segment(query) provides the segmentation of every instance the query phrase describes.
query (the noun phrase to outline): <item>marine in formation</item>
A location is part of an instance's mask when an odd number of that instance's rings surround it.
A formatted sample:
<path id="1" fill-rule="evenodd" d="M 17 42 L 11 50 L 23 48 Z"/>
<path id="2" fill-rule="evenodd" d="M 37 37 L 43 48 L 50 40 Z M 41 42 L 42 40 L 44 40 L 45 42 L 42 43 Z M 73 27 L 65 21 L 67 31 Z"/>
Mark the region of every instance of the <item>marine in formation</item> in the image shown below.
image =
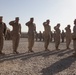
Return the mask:
<path id="1" fill-rule="evenodd" d="M 21 32 L 21 24 L 19 22 L 19 17 L 16 17 L 15 20 L 9 22 L 9 25 L 13 27 L 13 30 L 11 32 L 12 41 L 13 45 L 13 52 L 14 54 L 18 54 L 19 52 L 17 50 L 19 43 Z"/>

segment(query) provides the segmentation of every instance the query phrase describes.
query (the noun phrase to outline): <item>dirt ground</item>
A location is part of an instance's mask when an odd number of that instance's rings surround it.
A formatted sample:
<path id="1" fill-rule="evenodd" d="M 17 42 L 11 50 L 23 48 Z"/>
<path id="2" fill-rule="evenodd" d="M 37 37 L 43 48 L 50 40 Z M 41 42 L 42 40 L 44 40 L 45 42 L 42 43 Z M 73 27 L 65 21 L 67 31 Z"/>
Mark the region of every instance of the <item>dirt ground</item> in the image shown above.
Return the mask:
<path id="1" fill-rule="evenodd" d="M 20 41 L 18 49 L 18 51 L 21 53 L 17 54 L 13 54 L 12 51 L 13 51 L 12 48 L 12 42 L 11 40 L 9 41 L 5 41 L 4 44 L 3 52 L 7 55 L 0 56 L 0 75 L 76 75 L 76 58 L 72 57 L 72 53 L 74 52 L 73 49 L 73 45 L 71 42 L 70 47 L 72 49 L 68 50 L 64 49 L 66 48 L 66 44 L 65 43 L 61 43 L 60 45 L 60 49 L 62 50 L 57 51 L 56 49 L 55 51 L 54 43 L 50 43 L 49 47 L 50 51 L 44 51 L 44 42 L 35 42 L 35 44 L 33 48 L 34 52 L 35 53 L 30 53 L 26 52 L 28 51 L 28 44 L 27 39 L 23 38 L 25 39 L 20 39 Z"/>

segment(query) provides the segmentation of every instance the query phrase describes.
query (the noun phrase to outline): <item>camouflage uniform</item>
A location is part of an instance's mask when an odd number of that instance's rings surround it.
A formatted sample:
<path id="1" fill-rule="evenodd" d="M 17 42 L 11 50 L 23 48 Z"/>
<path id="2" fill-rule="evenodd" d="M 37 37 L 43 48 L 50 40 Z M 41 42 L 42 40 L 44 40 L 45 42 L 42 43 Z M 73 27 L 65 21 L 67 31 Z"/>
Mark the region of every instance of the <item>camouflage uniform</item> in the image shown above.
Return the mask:
<path id="1" fill-rule="evenodd" d="M 50 23 L 46 23 L 49 21 L 50 22 L 48 19 L 47 21 L 43 23 L 44 29 L 44 34 L 43 32 L 44 40 L 44 44 L 45 50 L 48 50 L 48 47 L 50 40 L 51 35 L 50 37 L 51 32 L 51 28 L 49 24 Z"/>
<path id="2" fill-rule="evenodd" d="M 76 56 L 76 18 L 74 21 L 75 26 L 73 28 L 73 37 L 72 35 L 73 41 L 73 47 L 75 51 L 74 55 Z"/>
<path id="3" fill-rule="evenodd" d="M 60 42 L 60 30 L 58 26 L 60 26 L 60 24 L 56 24 L 58 25 L 54 27 L 55 31 L 55 37 L 54 35 L 55 39 L 55 44 L 56 50 L 60 50 L 58 49 Z"/>
<path id="4" fill-rule="evenodd" d="M 34 34 L 36 31 L 36 27 L 34 23 L 30 21 L 26 23 L 26 27 L 27 25 L 29 30 L 28 31 L 28 48 L 30 52 L 33 52 L 32 48 L 34 44 Z M 34 18 L 29 19 L 32 20 Z"/>
<path id="5" fill-rule="evenodd" d="M 6 24 L 2 22 L 0 22 L 0 54 L 4 54 L 2 52 L 4 41 L 4 35 L 6 31 Z M 2 18 L 3 17 L 0 17 L 0 21 Z"/>
<path id="6" fill-rule="evenodd" d="M 17 50 L 19 43 L 21 31 L 21 24 L 19 23 L 14 22 L 16 21 L 12 21 L 8 23 L 13 27 L 13 29 L 11 33 L 12 40 L 13 44 L 13 51 L 14 53 L 18 53 Z M 18 19 L 17 17 L 16 19 Z"/>
<path id="7" fill-rule="evenodd" d="M 68 26 L 65 28 L 66 32 L 66 45 L 67 49 L 70 49 L 69 46 L 71 42 L 71 30 L 72 29 L 68 28 Z"/>

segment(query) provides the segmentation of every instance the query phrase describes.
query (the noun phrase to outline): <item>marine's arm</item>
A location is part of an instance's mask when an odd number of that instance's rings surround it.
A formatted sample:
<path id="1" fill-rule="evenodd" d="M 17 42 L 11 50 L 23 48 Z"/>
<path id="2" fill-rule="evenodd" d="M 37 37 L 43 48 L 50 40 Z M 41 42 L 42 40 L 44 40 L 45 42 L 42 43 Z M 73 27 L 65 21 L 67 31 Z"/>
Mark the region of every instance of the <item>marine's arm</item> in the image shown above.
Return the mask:
<path id="1" fill-rule="evenodd" d="M 34 31 L 36 34 L 36 24 L 34 24 Z"/>
<path id="2" fill-rule="evenodd" d="M 11 21 L 10 20 L 9 25 L 13 26 L 13 25 L 15 21 Z"/>
<path id="3" fill-rule="evenodd" d="M 57 27 L 55 25 L 54 30 L 57 30 Z"/>
<path id="4" fill-rule="evenodd" d="M 4 26 L 3 34 L 6 35 L 6 33 L 7 27 L 5 23 L 4 24 L 3 22 Z"/>
<path id="5" fill-rule="evenodd" d="M 29 26 L 30 22 L 28 22 L 24 24 L 27 26 Z"/>
<path id="6" fill-rule="evenodd" d="M 19 31 L 21 35 L 21 23 L 20 25 L 20 30 Z"/>
<path id="7" fill-rule="evenodd" d="M 43 26 L 47 25 L 46 24 L 46 22 L 43 22 Z"/>
<path id="8" fill-rule="evenodd" d="M 64 29 L 67 30 L 67 27 Z"/>

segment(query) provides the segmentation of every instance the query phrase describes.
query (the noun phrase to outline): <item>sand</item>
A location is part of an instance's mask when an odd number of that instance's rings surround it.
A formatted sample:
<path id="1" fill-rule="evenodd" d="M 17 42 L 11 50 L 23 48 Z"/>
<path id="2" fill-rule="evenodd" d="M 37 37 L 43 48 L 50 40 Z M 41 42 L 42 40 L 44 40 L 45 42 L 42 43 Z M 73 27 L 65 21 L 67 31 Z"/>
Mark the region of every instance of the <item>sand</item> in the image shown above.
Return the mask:
<path id="1" fill-rule="evenodd" d="M 28 53 L 28 44 L 27 39 L 23 38 L 21 38 L 20 41 L 18 49 L 19 53 L 20 54 L 13 54 L 12 51 L 13 53 L 12 46 L 12 42 L 11 40 L 9 41 L 6 40 L 4 43 L 4 45 L 3 52 L 6 54 L 4 55 L 0 55 L 0 75 L 76 75 L 76 58 L 72 57 L 73 51 L 74 53 L 73 49 L 73 45 L 71 42 L 70 47 L 72 49 L 68 50 L 64 49 L 66 48 L 66 44 L 65 43 L 61 43 L 60 45 L 60 49 L 62 50 L 57 51 L 56 49 L 55 51 L 54 43 L 50 43 L 49 46 L 50 51 L 44 51 L 44 42 L 35 42 L 35 44 L 33 48 L 34 52 L 35 53 Z"/>

